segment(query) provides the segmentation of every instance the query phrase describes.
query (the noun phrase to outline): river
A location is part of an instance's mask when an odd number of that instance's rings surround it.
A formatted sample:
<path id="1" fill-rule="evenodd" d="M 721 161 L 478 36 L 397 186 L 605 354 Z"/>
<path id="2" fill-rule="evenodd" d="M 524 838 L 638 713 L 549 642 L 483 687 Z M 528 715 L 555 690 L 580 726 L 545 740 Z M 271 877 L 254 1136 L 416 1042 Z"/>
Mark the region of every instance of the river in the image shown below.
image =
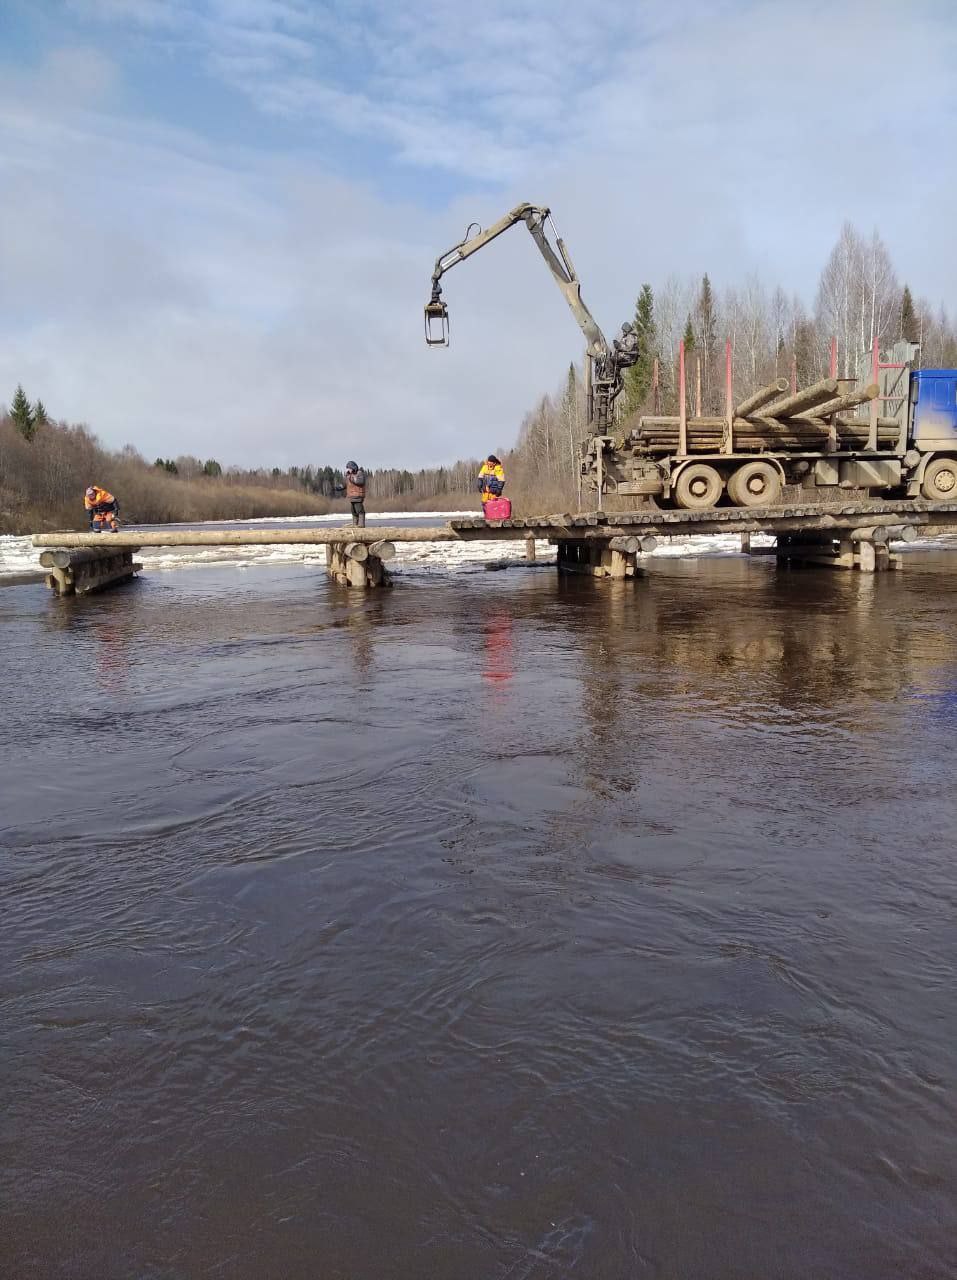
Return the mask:
<path id="1" fill-rule="evenodd" d="M 213 565 L 154 559 L 140 580 L 96 597 L 59 600 L 34 583 L 0 589 L 4 710 L 0 966 L 0 1275 L 14 1277 L 431 1280 L 933 1278 L 957 1276 L 956 738 L 957 728 L 957 556 L 934 548 L 907 553 L 904 573 L 874 576 L 779 568 L 735 555 L 653 557 L 638 583 L 559 579 L 552 567 L 401 560 L 393 589 L 352 594 L 328 583 L 316 560 L 276 548 L 266 564 L 240 548 Z M 22 549 L 7 541 L 8 572 Z"/>

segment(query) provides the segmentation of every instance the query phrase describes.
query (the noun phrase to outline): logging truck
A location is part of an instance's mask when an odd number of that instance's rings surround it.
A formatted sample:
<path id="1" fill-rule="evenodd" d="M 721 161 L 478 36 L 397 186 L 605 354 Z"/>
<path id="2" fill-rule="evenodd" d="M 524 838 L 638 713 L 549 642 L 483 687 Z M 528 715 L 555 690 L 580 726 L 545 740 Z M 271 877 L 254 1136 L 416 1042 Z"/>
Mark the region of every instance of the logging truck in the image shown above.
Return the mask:
<path id="1" fill-rule="evenodd" d="M 737 403 L 733 397 L 731 347 L 727 345 L 724 413 L 688 416 L 683 343 L 679 350 L 678 414 L 643 416 L 618 423 L 615 404 L 623 386 L 623 372 L 640 358 L 637 336 L 627 322 L 610 344 L 582 299 L 579 280 L 563 240 L 553 230 L 549 208 L 524 202 L 484 230 L 472 223 L 461 240 L 436 259 L 424 316 L 426 342 L 431 346 L 449 345 L 449 318 L 440 283 L 445 273 L 517 224 L 525 223 L 585 337 L 586 436 L 580 447 L 582 482 L 596 491 L 599 509 L 606 494 L 656 501 L 661 505 L 701 511 L 725 503 L 740 507 L 775 506 L 788 485 L 816 491 L 856 489 L 890 497 L 922 497 L 932 501 L 957 500 L 957 370 L 912 368 L 919 348 L 902 340 L 882 360 L 876 346 L 859 360 L 857 377 L 838 378 L 833 347 L 831 376 L 801 390 L 779 378 Z"/>
<path id="2" fill-rule="evenodd" d="M 801 390 L 791 390 L 786 379 L 775 380 L 736 405 L 732 400 L 729 358 L 726 413 L 716 416 L 688 416 L 679 391 L 679 414 L 642 416 L 624 422 L 618 434 L 595 435 L 582 443 L 582 475 L 602 493 L 657 499 L 659 504 L 693 510 L 711 508 L 723 502 L 739 507 L 765 507 L 778 503 L 787 484 L 809 490 L 861 490 L 892 497 L 921 497 L 933 501 L 957 500 L 957 370 L 911 368 L 917 347 L 900 342 L 883 362 L 876 351 L 868 358 L 875 379 L 862 389 L 856 379 L 827 378 Z"/>

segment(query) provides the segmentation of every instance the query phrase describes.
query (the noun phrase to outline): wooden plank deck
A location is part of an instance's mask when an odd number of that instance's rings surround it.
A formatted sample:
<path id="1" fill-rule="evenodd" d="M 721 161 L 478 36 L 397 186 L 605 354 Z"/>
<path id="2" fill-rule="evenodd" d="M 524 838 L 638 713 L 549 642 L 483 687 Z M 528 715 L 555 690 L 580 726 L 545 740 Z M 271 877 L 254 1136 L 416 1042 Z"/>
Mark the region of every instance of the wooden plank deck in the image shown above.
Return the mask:
<path id="1" fill-rule="evenodd" d="M 625 534 L 677 537 L 688 535 L 736 533 L 784 534 L 907 524 L 929 533 L 957 532 L 957 503 L 931 503 L 921 500 L 857 501 L 844 504 L 806 504 L 752 509 L 716 508 L 703 511 L 661 510 L 651 506 L 624 513 L 563 513 L 541 516 L 518 516 L 506 521 L 487 523 L 481 516 L 453 519 L 443 526 L 431 528 L 381 525 L 368 527 L 194 530 L 152 528 L 123 528 L 117 534 L 68 531 L 33 535 L 33 546 L 65 548 L 98 547 L 130 548 L 209 545 L 216 546 L 370 543 L 382 541 L 401 543 L 526 540 L 530 537 L 559 541 L 602 540 Z"/>

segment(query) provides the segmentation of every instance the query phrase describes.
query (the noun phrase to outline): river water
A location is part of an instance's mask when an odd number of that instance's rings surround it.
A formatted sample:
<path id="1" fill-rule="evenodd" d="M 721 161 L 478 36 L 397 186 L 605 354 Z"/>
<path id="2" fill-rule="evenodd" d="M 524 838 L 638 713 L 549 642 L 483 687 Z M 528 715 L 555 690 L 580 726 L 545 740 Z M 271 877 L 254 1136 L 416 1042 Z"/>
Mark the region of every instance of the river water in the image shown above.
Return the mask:
<path id="1" fill-rule="evenodd" d="M 12 1277 L 489 1280 L 865 1277 L 869 1280 L 957 1276 L 955 732 L 957 723 L 957 556 L 928 549 L 908 554 L 904 573 L 867 577 L 729 556 L 653 559 L 638 583 L 559 580 L 552 567 L 406 566 L 390 591 L 351 594 L 302 561 L 159 569 L 101 597 L 59 600 L 29 583 L 0 590 L 4 711 L 0 965 L 0 1274 Z"/>

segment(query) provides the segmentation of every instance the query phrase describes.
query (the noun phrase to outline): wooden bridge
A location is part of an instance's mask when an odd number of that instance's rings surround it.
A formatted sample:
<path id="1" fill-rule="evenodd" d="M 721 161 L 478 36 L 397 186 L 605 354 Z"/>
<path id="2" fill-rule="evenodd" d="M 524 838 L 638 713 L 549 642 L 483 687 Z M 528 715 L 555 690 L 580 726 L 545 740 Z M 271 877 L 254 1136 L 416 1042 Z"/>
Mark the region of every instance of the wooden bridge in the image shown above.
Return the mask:
<path id="1" fill-rule="evenodd" d="M 133 552 L 144 547 L 286 545 L 326 545 L 329 576 L 345 584 L 360 587 L 376 586 L 388 579 L 384 565 L 394 557 L 396 543 L 495 541 L 526 541 L 528 554 L 533 558 L 535 540 L 546 539 L 558 548 L 558 570 L 619 578 L 635 576 L 639 556 L 652 553 L 661 537 L 675 538 L 716 534 L 740 534 L 745 550 L 753 533 L 775 537 L 775 547 L 755 549 L 755 554 L 774 554 L 780 559 L 872 572 L 900 567 L 900 557 L 891 554 L 891 543 L 957 532 L 957 503 L 933 503 L 922 500 L 869 500 L 834 504 L 795 504 L 770 508 L 716 508 L 703 511 L 661 510 L 651 505 L 625 513 L 557 514 L 486 523 L 481 516 L 453 519 L 441 527 L 380 526 L 327 528 L 190 530 L 155 528 L 121 530 L 118 534 L 60 533 L 33 535 L 50 587 L 61 594 L 83 593 L 129 578 L 141 567 L 133 561 Z"/>

